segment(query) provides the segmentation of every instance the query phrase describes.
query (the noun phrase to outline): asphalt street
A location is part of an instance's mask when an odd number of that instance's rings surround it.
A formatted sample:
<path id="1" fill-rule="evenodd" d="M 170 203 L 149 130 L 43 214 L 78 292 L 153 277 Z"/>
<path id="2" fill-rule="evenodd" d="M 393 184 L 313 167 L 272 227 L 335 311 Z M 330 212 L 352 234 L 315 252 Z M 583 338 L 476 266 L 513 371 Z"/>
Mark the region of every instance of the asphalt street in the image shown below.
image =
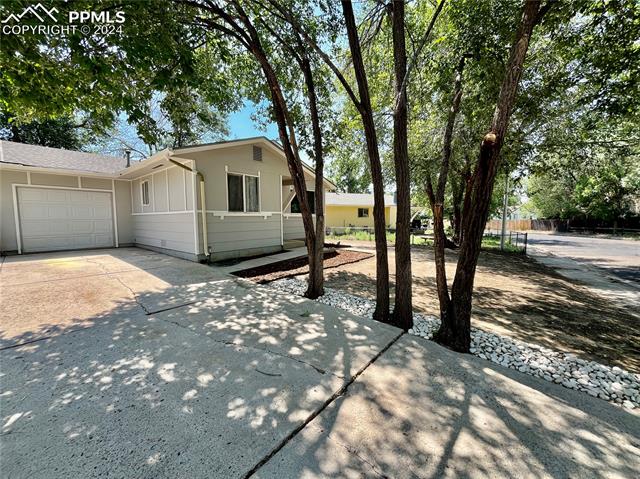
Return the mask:
<path id="1" fill-rule="evenodd" d="M 640 285 L 640 241 L 592 237 L 585 237 L 555 234 L 529 233 L 528 240 L 529 245 L 558 257 L 568 258 L 583 264 L 594 266 L 601 269 L 605 272 L 620 279 L 633 282 Z"/>

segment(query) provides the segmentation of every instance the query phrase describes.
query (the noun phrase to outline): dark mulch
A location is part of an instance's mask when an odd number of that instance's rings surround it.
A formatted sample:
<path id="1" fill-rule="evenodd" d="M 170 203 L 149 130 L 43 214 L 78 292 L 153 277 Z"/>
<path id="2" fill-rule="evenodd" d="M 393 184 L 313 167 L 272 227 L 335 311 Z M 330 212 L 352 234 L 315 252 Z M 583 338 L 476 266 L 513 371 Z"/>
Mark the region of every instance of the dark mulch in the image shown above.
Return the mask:
<path id="1" fill-rule="evenodd" d="M 249 278 L 258 283 L 263 284 L 271 282 L 280 279 L 308 273 L 308 259 L 306 256 L 296 259 L 283 261 L 245 270 L 234 272 L 234 275 L 245 278 Z M 324 253 L 324 269 L 329 269 L 371 258 L 373 255 L 368 253 L 353 251 L 332 251 Z"/>

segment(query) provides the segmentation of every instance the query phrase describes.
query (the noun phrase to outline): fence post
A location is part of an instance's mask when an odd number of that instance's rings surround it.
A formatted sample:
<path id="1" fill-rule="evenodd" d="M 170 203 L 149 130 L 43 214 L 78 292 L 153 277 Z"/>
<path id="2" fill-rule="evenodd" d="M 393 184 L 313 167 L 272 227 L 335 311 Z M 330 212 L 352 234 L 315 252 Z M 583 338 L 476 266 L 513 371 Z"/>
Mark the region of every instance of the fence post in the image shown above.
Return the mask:
<path id="1" fill-rule="evenodd" d="M 524 254 L 526 255 L 527 248 L 528 236 L 528 232 L 525 232 L 524 235 Z"/>

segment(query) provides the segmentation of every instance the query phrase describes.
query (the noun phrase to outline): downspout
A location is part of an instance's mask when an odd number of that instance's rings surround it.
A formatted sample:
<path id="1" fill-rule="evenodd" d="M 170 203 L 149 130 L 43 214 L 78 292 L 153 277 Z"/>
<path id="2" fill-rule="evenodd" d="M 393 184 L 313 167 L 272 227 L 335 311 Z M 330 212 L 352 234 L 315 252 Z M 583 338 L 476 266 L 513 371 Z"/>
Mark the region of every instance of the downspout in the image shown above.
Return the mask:
<path id="1" fill-rule="evenodd" d="M 172 163 L 192 173 L 196 174 L 199 180 L 201 207 L 201 215 L 203 243 L 203 251 L 207 258 L 207 263 L 211 263 L 211 256 L 212 252 L 209 247 L 208 242 L 207 220 L 206 215 L 206 204 L 205 181 L 204 175 L 199 171 L 193 169 L 171 158 L 166 158 Z M 196 204 L 193 208 L 197 208 Z"/>

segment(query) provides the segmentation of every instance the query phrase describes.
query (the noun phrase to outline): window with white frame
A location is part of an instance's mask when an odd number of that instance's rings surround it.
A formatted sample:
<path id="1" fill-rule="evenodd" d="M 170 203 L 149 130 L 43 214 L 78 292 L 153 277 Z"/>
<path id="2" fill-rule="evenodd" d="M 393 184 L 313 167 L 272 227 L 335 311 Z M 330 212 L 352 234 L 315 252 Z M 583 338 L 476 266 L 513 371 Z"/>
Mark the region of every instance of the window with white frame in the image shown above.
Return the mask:
<path id="1" fill-rule="evenodd" d="M 149 206 L 150 204 L 150 200 L 149 181 L 145 180 L 141 182 L 141 193 L 142 205 L 145 206 Z"/>
<path id="2" fill-rule="evenodd" d="M 231 173 L 227 173 L 228 212 L 260 212 L 260 195 L 259 176 Z"/>
<path id="3" fill-rule="evenodd" d="M 361 218 L 367 218 L 369 215 L 369 208 L 358 208 L 358 217 Z"/>

